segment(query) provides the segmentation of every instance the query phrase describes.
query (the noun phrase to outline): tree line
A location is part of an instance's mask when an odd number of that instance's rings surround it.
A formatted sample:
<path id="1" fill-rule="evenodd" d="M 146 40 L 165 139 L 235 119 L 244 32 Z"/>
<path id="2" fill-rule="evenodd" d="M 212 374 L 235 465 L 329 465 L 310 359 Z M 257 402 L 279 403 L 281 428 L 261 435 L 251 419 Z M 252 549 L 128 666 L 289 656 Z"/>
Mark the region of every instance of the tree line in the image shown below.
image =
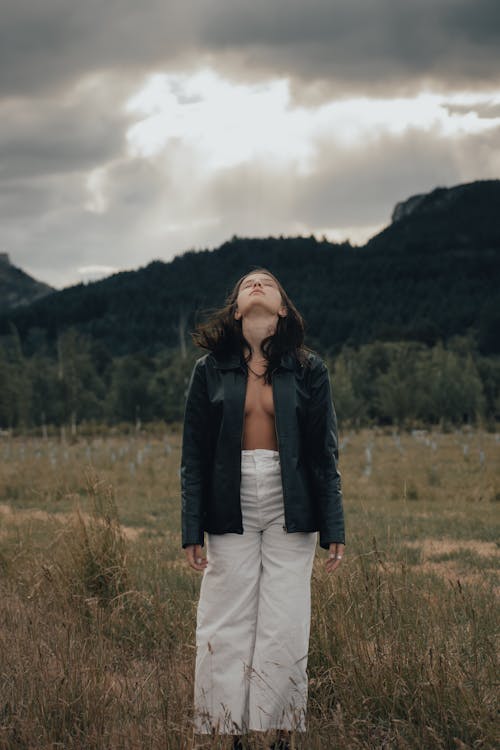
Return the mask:
<path id="1" fill-rule="evenodd" d="M 57 336 L 55 350 L 41 346 L 27 354 L 16 328 L 12 326 L 11 333 L 0 338 L 0 428 L 4 430 L 44 430 L 50 426 L 67 428 L 73 433 L 93 425 L 140 424 L 161 421 L 170 424 L 182 422 L 188 381 L 195 359 L 204 352 L 190 344 L 184 348 L 164 348 L 152 356 L 142 352 L 113 357 L 103 343 L 71 326 Z M 445 344 L 440 340 L 432 346 L 416 341 L 375 341 L 356 347 L 346 344 L 336 353 L 317 351 L 328 363 L 332 379 L 332 392 L 340 426 L 396 425 L 402 428 L 430 425 L 494 424 L 500 413 L 500 357 L 482 356 L 472 335 L 451 337 Z"/>

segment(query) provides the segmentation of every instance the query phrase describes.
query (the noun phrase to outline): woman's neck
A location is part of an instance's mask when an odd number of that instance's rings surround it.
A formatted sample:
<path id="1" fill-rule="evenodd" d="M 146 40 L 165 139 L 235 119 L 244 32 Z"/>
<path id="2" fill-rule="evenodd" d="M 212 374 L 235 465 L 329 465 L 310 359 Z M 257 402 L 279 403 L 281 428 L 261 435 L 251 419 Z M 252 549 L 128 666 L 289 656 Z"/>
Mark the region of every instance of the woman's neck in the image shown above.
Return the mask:
<path id="1" fill-rule="evenodd" d="M 260 316 L 256 319 L 249 320 L 243 319 L 242 324 L 242 332 L 245 339 L 250 347 L 250 351 L 245 344 L 244 349 L 245 358 L 251 351 L 251 357 L 252 361 L 265 359 L 265 356 L 261 348 L 262 341 L 266 338 L 274 333 L 277 321 L 276 316 Z"/>

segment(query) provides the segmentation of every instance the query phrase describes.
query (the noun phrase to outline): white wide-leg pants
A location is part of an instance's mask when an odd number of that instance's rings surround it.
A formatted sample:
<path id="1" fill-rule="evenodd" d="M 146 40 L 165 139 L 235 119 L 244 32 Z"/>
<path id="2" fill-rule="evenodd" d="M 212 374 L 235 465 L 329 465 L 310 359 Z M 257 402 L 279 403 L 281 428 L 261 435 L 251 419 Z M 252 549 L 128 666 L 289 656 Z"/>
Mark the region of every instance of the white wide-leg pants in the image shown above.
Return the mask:
<path id="1" fill-rule="evenodd" d="M 203 573 L 197 614 L 194 701 L 194 726 L 196 732 L 240 734 L 250 730 L 264 730 L 276 728 L 306 731 L 307 669 L 310 628 L 310 581 L 318 533 L 286 532 L 279 452 L 266 449 L 242 450 L 241 502 L 244 533 L 207 534 L 207 566 Z"/>

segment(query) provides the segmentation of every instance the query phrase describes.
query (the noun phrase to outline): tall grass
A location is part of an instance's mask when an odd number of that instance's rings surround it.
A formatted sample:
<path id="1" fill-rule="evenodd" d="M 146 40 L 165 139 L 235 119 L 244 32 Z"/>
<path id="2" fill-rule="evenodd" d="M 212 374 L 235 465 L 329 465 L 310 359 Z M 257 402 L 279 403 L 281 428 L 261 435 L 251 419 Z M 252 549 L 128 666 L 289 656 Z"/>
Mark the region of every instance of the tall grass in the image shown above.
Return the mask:
<path id="1" fill-rule="evenodd" d="M 92 462 L 81 460 L 87 446 L 76 444 L 54 474 L 47 445 L 46 459 L 33 457 L 34 446 L 28 443 L 22 455 L 12 443 L 12 458 L 3 463 L 0 486 L 3 496 L 0 535 L 0 748 L 182 749 L 192 747 L 191 727 L 195 616 L 200 576 L 185 565 L 178 530 L 178 442 L 168 454 L 160 442 L 152 444 L 133 476 L 128 458 L 140 448 L 123 438 L 123 455 L 109 467 L 106 443 Z M 313 599 L 309 671 L 308 732 L 293 738 L 295 748 L 493 749 L 499 746 L 497 693 L 498 555 L 494 540 L 495 466 L 491 459 L 495 436 L 468 435 L 468 445 L 479 440 L 488 460 L 464 458 L 460 435 L 433 435 L 437 449 L 406 434 L 397 447 L 390 435 L 361 433 L 349 436 L 342 456 L 349 544 L 340 570 L 328 577 L 321 551 L 315 560 L 312 583 Z M 227 748 L 225 737 L 197 739 L 201 747 Z M 367 439 L 372 443 L 372 468 L 369 478 L 363 470 Z M 252 735 L 248 747 L 265 747 L 270 738 Z M 119 440 L 112 449 L 118 455 Z"/>

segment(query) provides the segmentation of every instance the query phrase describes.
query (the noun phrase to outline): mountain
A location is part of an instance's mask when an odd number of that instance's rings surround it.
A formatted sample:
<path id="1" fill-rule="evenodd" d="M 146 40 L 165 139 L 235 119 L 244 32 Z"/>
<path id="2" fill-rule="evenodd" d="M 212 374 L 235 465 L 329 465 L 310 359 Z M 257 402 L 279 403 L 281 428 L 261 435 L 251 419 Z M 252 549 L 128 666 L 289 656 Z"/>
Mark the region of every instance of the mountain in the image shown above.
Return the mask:
<path id="1" fill-rule="evenodd" d="M 361 247 L 320 241 L 313 237 L 233 238 L 215 250 L 189 251 L 167 263 L 156 261 L 138 270 L 119 273 L 88 285 L 82 284 L 59 291 L 0 317 L 0 335 L 8 333 L 12 322 L 19 332 L 28 353 L 41 345 L 41 338 L 52 348 L 59 332 L 71 325 L 91 337 L 113 356 L 136 352 L 152 355 L 161 350 L 185 347 L 195 323 L 208 308 L 221 306 L 238 277 L 261 264 L 276 275 L 306 321 L 306 343 L 323 351 L 334 353 L 345 344 L 355 346 L 375 340 L 417 340 L 430 345 L 458 334 L 473 333 L 483 354 L 500 353 L 500 288 L 500 180 L 487 180 L 446 188 L 438 188 L 426 194 L 413 196 L 395 206 L 390 225 Z"/>
<path id="2" fill-rule="evenodd" d="M 486 249 L 498 250 L 500 246 L 500 180 L 483 180 L 447 188 L 439 187 L 427 194 L 414 195 L 404 201 L 397 203 L 393 211 L 391 225 L 367 242 L 366 247 L 408 252 L 414 248 L 425 249 L 434 253 L 441 250 Z"/>
<path id="3" fill-rule="evenodd" d="M 0 253 L 0 311 L 12 310 L 12 309 L 27 305 L 38 299 L 54 291 L 52 287 L 42 282 L 36 280 L 19 268 L 11 264 L 8 253 Z"/>

